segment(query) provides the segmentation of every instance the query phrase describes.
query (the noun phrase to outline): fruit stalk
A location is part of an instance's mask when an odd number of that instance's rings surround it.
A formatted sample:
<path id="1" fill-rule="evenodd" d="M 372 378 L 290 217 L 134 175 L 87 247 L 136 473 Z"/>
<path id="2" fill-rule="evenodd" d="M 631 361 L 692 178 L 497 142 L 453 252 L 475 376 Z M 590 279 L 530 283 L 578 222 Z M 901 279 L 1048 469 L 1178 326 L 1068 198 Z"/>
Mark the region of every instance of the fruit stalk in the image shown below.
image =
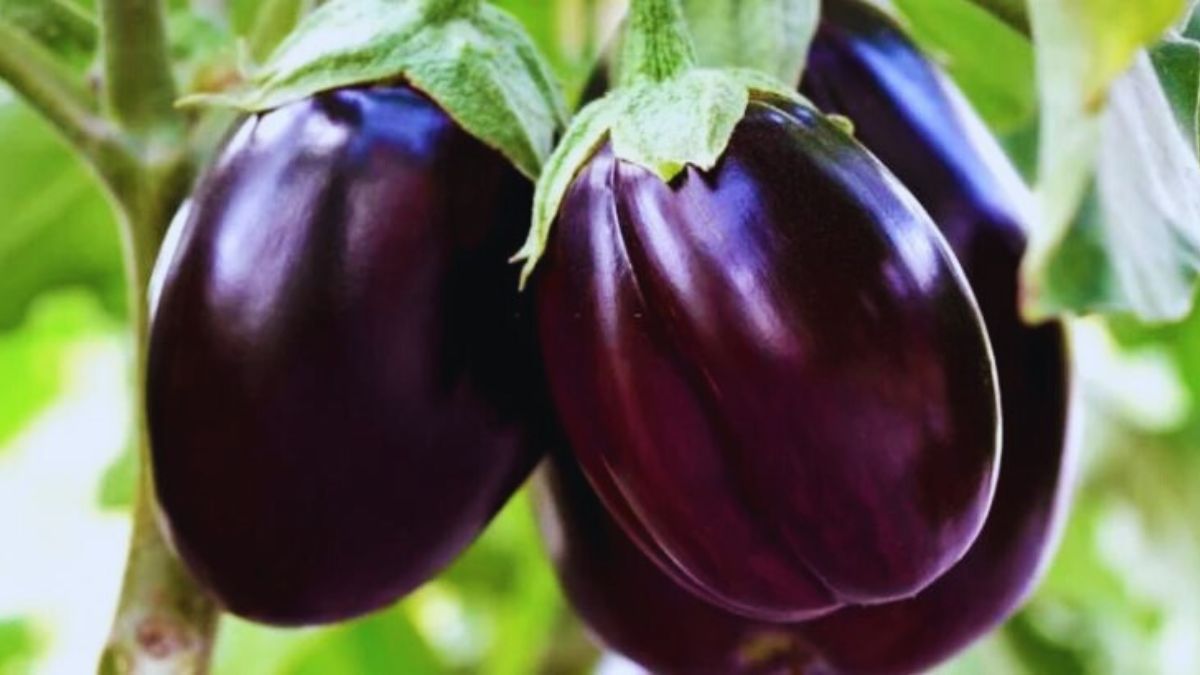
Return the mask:
<path id="1" fill-rule="evenodd" d="M 621 70 L 618 81 L 622 87 L 648 82 L 652 83 L 663 82 L 684 72 L 693 66 L 696 60 L 695 53 L 678 0 L 634 0 L 631 6 L 628 20 L 629 24 L 622 47 L 620 58 Z"/>
<path id="2" fill-rule="evenodd" d="M 158 0 L 106 0 L 101 3 L 103 47 L 106 70 L 104 102 L 109 116 L 104 115 L 98 100 L 57 61 L 54 55 L 18 28 L 0 21 L 0 76 L 57 130 L 98 175 L 112 200 L 122 231 L 131 320 L 135 334 L 136 432 L 143 465 L 148 454 L 140 411 L 141 387 L 146 340 L 146 283 L 167 224 L 190 183 L 193 170 L 188 150 L 183 144 L 183 122 L 173 106 L 175 91 L 169 68 L 162 6 Z M 99 667 L 103 673 L 126 673 L 165 668 L 171 672 L 202 672 L 206 667 L 216 615 L 210 602 L 193 584 L 159 534 L 147 472 L 142 472 L 130 552 L 117 615 Z"/>
<path id="3" fill-rule="evenodd" d="M 182 199 L 182 189 L 191 179 L 180 180 L 191 173 L 181 167 L 157 177 L 153 171 L 134 185 L 144 185 L 150 197 L 136 210 L 124 201 L 119 216 L 123 228 L 126 274 L 129 285 L 129 310 L 135 333 L 134 411 L 139 473 L 130 544 L 120 597 L 108 640 L 100 659 L 100 672 L 104 675 L 145 672 L 150 668 L 165 668 L 167 672 L 206 673 L 218 616 L 211 600 L 200 590 L 167 544 L 157 524 L 157 510 L 149 468 L 149 450 L 143 407 L 148 328 L 147 282 L 170 214 Z M 176 189 L 161 189 L 175 183 Z"/>
<path id="4" fill-rule="evenodd" d="M 142 407 L 147 338 L 147 283 L 168 222 L 189 188 L 195 170 L 188 149 L 184 145 L 184 122 L 174 106 L 176 91 L 169 63 L 163 6 L 161 0 L 101 0 L 99 10 L 105 78 L 104 102 L 108 112 L 119 127 L 123 146 L 129 149 L 129 161 L 110 162 L 103 155 L 97 164 L 116 205 L 123 234 L 130 317 L 135 329 L 135 423 L 140 469 L 129 555 L 118 606 L 108 642 L 100 658 L 101 673 L 133 673 L 157 670 L 185 673 L 206 672 L 217 615 L 210 600 L 197 587 L 174 555 L 157 527 L 157 515 L 148 468 L 148 451 Z"/>
<path id="5" fill-rule="evenodd" d="M 181 119 L 174 106 L 176 90 L 169 62 L 164 12 L 161 0 L 101 0 L 99 6 L 105 86 L 105 102 L 110 112 L 126 131 L 138 136 L 162 130 L 182 131 Z"/>

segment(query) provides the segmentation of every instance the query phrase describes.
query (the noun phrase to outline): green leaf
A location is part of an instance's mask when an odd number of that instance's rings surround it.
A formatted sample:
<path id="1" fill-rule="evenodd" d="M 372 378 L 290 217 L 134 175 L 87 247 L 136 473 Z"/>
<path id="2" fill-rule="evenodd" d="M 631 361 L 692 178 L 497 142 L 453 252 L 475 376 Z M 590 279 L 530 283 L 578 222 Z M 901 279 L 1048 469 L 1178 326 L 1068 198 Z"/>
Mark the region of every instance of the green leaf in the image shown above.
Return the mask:
<path id="1" fill-rule="evenodd" d="M 16 618 L 0 619 L 0 675 L 22 675 L 33 672 L 34 661 L 43 648 L 43 639 L 28 620 Z"/>
<path id="2" fill-rule="evenodd" d="M 317 0 L 263 0 L 257 14 L 248 39 L 251 56 L 256 59 L 265 59 L 290 33 L 302 18 L 313 10 Z"/>
<path id="3" fill-rule="evenodd" d="M 1083 207 L 1062 229 L 1060 240 L 1031 254 L 1037 275 L 1027 282 L 1032 303 L 1026 308 L 1036 316 L 1079 311 L 1132 312 L 1148 320 L 1176 320 L 1186 316 L 1191 306 L 1195 282 L 1200 270 L 1200 158 L 1182 132 L 1148 56 L 1139 56 L 1132 71 L 1113 84 L 1109 101 L 1092 134 L 1095 146 L 1086 150 L 1094 156 L 1095 168 L 1081 203 Z M 1043 189 L 1056 181 L 1043 181 Z"/>
<path id="4" fill-rule="evenodd" d="M 546 56 L 569 101 L 577 101 L 580 93 L 592 73 L 603 36 L 603 11 L 612 5 L 601 0 L 560 0 L 531 2 L 527 0 L 497 0 L 494 4 L 512 14 L 525 28 L 540 52 Z"/>
<path id="5" fill-rule="evenodd" d="M 322 675 L 333 672 L 374 673 L 438 673 L 446 671 L 435 654 L 417 632 L 401 606 L 400 605 L 330 629 L 300 650 L 282 670 L 280 675 Z"/>
<path id="6" fill-rule="evenodd" d="M 131 443 L 105 470 L 101 477 L 100 484 L 97 494 L 97 504 L 102 510 L 121 511 L 132 507 L 135 499 L 139 474 L 139 463 L 136 447 Z"/>
<path id="7" fill-rule="evenodd" d="M 31 306 L 24 323 L 15 329 L 0 333 L 0 382 L 5 383 L 0 389 L 0 449 L 38 413 L 55 400 L 63 390 L 66 375 L 64 357 L 80 338 L 94 331 L 97 326 L 107 326 L 113 319 L 104 315 L 92 294 L 76 290 L 41 295 Z"/>
<path id="8" fill-rule="evenodd" d="M 404 78 L 431 97 L 467 131 L 504 154 L 525 174 L 535 178 L 552 148 L 556 132 L 565 124 L 566 112 L 557 84 L 521 26 L 503 11 L 486 5 L 445 16 L 428 16 L 425 3 L 418 0 L 333 0 L 308 16 L 252 78 L 249 90 L 221 95 L 186 98 L 184 103 L 217 103 L 254 111 L 269 109 L 328 89 Z"/>
<path id="9" fill-rule="evenodd" d="M 1157 73 L 1170 102 L 1177 121 L 1186 134 L 1192 138 L 1200 154 L 1200 41 L 1179 37 L 1169 37 L 1151 49 L 1150 53 Z"/>
<path id="10" fill-rule="evenodd" d="M 1037 113 L 1033 46 L 1028 39 L 994 14 L 968 0 L 893 0 L 896 6 L 906 20 L 912 36 L 928 54 L 942 65 L 963 91 L 974 107 L 993 129 L 1002 133 L 1018 130 Z"/>
<path id="11" fill-rule="evenodd" d="M 0 183 L 0 271 L 0 329 L 18 324 L 31 300 L 49 288 L 83 285 L 96 290 L 109 310 L 122 315 L 125 301 L 119 232 L 109 206 L 94 178 L 40 118 L 0 90 L 0 142 L 8 168 Z"/>
<path id="12" fill-rule="evenodd" d="M 1023 272 L 1027 287 L 1025 313 L 1036 316 L 1068 311 L 1128 309 L 1148 318 L 1165 319 L 1185 314 L 1189 303 L 1195 240 L 1188 221 L 1192 189 L 1172 190 L 1189 184 L 1191 168 L 1176 152 L 1183 141 L 1172 119 L 1168 129 L 1161 124 L 1160 103 L 1172 114 L 1155 76 L 1143 67 L 1124 79 L 1122 109 L 1111 115 L 1104 114 L 1112 82 L 1132 65 L 1142 46 L 1155 40 L 1184 14 L 1184 0 L 1147 0 L 1135 4 L 1119 0 L 1040 0 L 1029 5 L 1038 57 L 1036 71 L 1041 104 L 1038 199 L 1039 223 L 1032 233 Z M 1110 287 L 1105 296 L 1082 302 L 1061 291 L 1063 276 L 1050 270 L 1057 264 L 1092 183 L 1096 179 L 1103 246 L 1114 246 L 1108 267 L 1090 273 L 1112 277 L 1100 280 Z M 1146 114 L 1134 114 L 1128 104 L 1149 106 Z M 1170 153 L 1167 162 L 1153 157 L 1158 149 Z M 1108 193 L 1119 190 L 1133 202 Z M 1104 165 L 1098 167 L 1103 149 Z"/>
<path id="13" fill-rule="evenodd" d="M 819 2 L 815 0 L 685 0 L 684 9 L 689 27 L 694 37 L 700 64 L 711 67 L 741 67 L 764 72 L 783 82 L 795 85 L 799 83 L 811 41 L 819 20 Z"/>

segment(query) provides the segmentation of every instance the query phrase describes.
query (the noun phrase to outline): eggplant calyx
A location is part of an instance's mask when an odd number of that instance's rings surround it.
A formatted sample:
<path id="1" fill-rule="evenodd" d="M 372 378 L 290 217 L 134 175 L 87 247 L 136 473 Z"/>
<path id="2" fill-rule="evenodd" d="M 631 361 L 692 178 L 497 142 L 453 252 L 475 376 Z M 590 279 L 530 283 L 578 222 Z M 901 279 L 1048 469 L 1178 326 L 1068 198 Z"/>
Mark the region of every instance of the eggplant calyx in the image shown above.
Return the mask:
<path id="1" fill-rule="evenodd" d="M 668 183 L 690 165 L 707 172 L 719 162 L 752 97 L 782 97 L 792 103 L 811 108 L 812 104 L 783 83 L 754 70 L 691 68 L 659 82 L 647 77 L 615 89 L 581 110 L 547 161 L 535 191 L 532 225 L 528 238 L 512 260 L 523 263 L 521 283 L 524 288 L 543 252 L 562 201 L 575 176 L 605 141 L 610 139 L 616 159 L 643 166 Z"/>
<path id="2" fill-rule="evenodd" d="M 506 157 L 531 180 L 538 175 L 568 117 L 562 95 L 550 69 L 519 22 L 502 10 L 477 0 L 333 0 L 307 16 L 261 67 L 247 77 L 247 87 L 226 92 L 188 96 L 179 105 L 218 105 L 259 113 L 328 90 L 358 85 L 404 81 L 427 95 L 467 132 Z"/>

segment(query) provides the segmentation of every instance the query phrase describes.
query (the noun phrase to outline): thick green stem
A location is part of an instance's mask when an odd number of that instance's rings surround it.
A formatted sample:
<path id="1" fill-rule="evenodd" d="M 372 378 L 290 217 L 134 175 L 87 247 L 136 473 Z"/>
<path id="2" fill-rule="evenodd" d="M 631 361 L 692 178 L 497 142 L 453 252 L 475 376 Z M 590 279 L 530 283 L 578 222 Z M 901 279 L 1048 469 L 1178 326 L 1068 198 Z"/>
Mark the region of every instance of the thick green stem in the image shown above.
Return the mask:
<path id="1" fill-rule="evenodd" d="M 94 162 L 102 156 L 122 153 L 116 130 L 98 114 L 96 98 L 70 73 L 57 62 L 53 54 L 21 30 L 4 20 L 0 20 L 0 79 L 4 80 L 61 133 L 74 148 Z"/>
<path id="2" fill-rule="evenodd" d="M 106 101 L 111 114 L 127 132 L 140 139 L 181 130 L 180 116 L 174 106 L 176 91 L 170 65 L 162 0 L 99 0 Z"/>
<path id="3" fill-rule="evenodd" d="M 147 290 L 150 273 L 169 220 L 190 187 L 195 169 L 182 116 L 174 109 L 175 90 L 169 64 L 161 0 L 100 0 L 105 76 L 105 99 L 111 120 L 101 116 L 97 99 L 57 62 L 52 53 L 20 29 L 0 19 L 0 76 L 62 133 L 99 176 L 112 197 L 122 225 L 131 314 L 136 336 L 136 426 L 142 466 L 130 553 L 117 613 L 99 668 L 107 675 L 138 673 L 205 673 L 218 612 L 169 549 L 158 528 L 142 405 L 148 327 Z"/>
<path id="4" fill-rule="evenodd" d="M 127 182 L 110 185 L 122 216 L 130 294 L 130 313 L 135 327 L 136 345 L 135 387 L 140 468 L 139 483 L 130 547 L 121 594 L 109 641 L 101 658 L 100 671 L 103 675 L 120 675 L 155 672 L 195 674 L 207 671 L 218 614 L 212 602 L 196 585 L 185 568 L 173 554 L 158 527 L 142 401 L 148 337 L 148 311 L 147 294 L 149 277 L 168 222 L 192 182 L 192 167 L 185 153 L 157 162 L 146 160 Z"/>
<path id="5" fill-rule="evenodd" d="M 620 86 L 628 86 L 642 82 L 661 82 L 675 77 L 693 67 L 696 61 L 695 52 L 679 0 L 633 0 L 621 47 L 618 78 Z"/>
<path id="6" fill-rule="evenodd" d="M 143 391 L 148 329 L 147 289 L 149 276 L 168 223 L 190 187 L 194 171 L 182 117 L 174 106 L 176 92 L 169 61 L 162 0 L 99 0 L 107 108 L 136 152 L 136 163 L 105 174 L 107 187 L 117 203 L 123 227 L 130 292 L 130 307 L 136 335 L 136 426 L 139 441 L 140 477 L 129 555 L 121 594 L 109 641 L 100 660 L 100 671 L 106 675 L 159 672 L 174 673 L 206 673 L 218 614 L 212 602 L 198 587 L 169 548 L 158 526 L 143 409 Z"/>

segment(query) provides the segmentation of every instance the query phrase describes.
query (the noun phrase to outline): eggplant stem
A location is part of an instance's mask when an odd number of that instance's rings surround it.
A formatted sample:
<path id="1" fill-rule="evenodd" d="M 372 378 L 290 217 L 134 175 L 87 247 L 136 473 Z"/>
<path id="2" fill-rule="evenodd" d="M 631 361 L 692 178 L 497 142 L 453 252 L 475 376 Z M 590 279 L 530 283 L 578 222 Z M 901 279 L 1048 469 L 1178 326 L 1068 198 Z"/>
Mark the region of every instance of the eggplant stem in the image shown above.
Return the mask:
<path id="1" fill-rule="evenodd" d="M 679 0 L 633 0 L 631 6 L 619 61 L 618 84 L 623 87 L 646 82 L 662 82 L 678 76 L 694 67 L 696 60 L 696 55 Z"/>

